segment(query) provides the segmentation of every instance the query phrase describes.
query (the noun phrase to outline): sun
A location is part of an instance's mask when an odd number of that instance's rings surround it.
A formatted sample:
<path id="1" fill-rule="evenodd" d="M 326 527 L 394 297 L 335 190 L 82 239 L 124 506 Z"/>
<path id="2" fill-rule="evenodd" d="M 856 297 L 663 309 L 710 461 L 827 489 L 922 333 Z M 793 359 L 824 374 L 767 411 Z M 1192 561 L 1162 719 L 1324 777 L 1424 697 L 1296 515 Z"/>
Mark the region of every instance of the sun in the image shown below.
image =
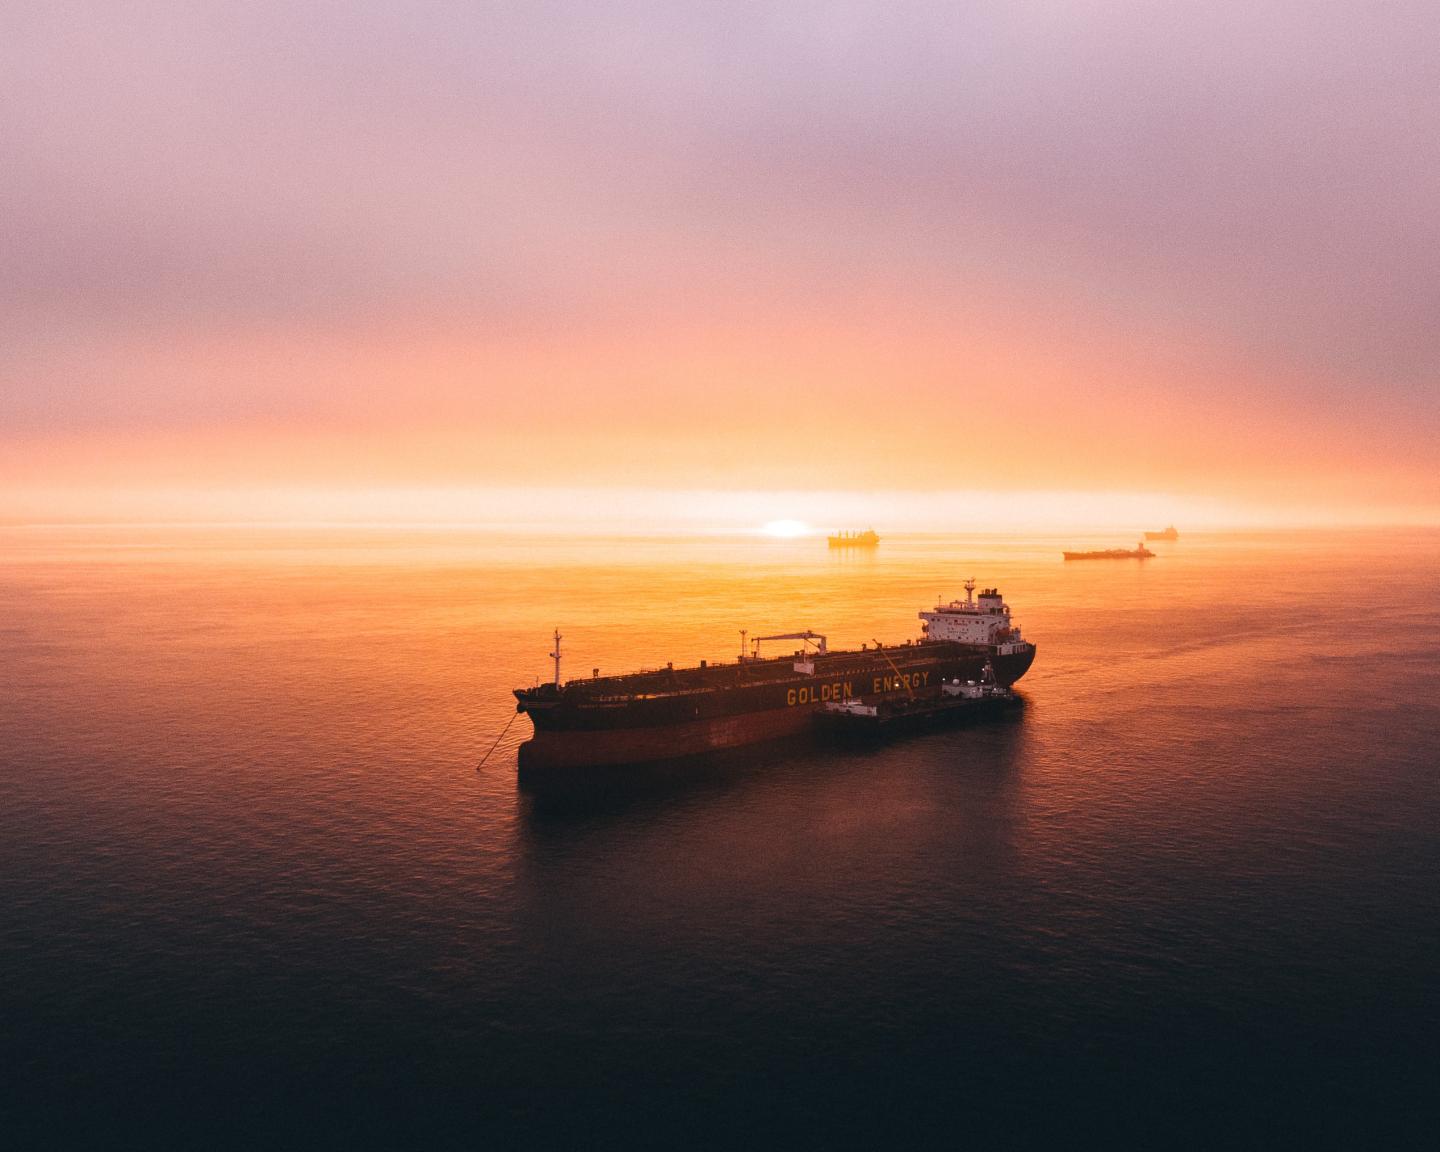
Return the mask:
<path id="1" fill-rule="evenodd" d="M 766 522 L 761 529 L 762 533 L 769 536 L 783 538 L 793 538 L 808 534 L 812 530 L 809 525 L 803 521 L 792 519 L 779 519 Z"/>

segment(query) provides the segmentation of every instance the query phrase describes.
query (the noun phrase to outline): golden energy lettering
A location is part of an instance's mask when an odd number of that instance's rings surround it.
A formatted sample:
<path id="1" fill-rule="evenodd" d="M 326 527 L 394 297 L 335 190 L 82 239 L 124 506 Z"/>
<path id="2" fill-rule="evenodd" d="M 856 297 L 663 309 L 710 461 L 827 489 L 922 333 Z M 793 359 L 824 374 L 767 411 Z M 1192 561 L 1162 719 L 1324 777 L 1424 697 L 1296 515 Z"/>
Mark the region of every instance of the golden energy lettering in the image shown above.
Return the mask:
<path id="1" fill-rule="evenodd" d="M 852 681 L 837 681 L 832 683 L 789 689 L 786 696 L 787 705 L 791 706 L 851 698 L 854 694 L 854 686 Z M 872 678 L 872 691 L 876 693 L 887 693 L 928 684 L 930 672 L 915 672 L 904 674 Z"/>

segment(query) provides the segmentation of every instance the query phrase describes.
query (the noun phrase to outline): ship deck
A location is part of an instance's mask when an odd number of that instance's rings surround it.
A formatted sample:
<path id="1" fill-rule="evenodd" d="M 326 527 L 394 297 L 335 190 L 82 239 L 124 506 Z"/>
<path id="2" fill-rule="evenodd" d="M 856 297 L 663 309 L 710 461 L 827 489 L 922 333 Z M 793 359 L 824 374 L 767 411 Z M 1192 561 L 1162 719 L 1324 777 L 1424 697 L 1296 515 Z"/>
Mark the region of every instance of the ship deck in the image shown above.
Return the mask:
<path id="1" fill-rule="evenodd" d="M 867 648 L 810 655 L 804 658 L 815 665 L 814 675 L 797 671 L 794 666 L 803 657 L 792 655 L 684 668 L 647 669 L 618 676 L 573 680 L 563 684 L 562 694 L 582 696 L 588 703 L 602 704 L 721 691 L 732 688 L 781 682 L 791 679 L 803 680 L 833 678 L 869 673 L 880 667 L 888 670 L 890 660 L 902 664 L 918 658 L 928 660 L 967 653 L 972 648 L 962 643 L 919 641 L 882 648 Z"/>

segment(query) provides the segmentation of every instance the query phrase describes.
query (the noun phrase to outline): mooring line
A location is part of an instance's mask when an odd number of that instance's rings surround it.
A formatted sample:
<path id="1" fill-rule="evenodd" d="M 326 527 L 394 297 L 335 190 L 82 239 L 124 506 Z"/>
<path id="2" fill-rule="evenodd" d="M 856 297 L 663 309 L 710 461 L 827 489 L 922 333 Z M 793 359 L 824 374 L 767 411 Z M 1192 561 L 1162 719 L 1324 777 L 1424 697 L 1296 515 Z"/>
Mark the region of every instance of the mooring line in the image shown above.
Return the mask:
<path id="1" fill-rule="evenodd" d="M 487 752 L 481 759 L 477 765 L 476 771 L 479 772 L 485 763 L 504 737 L 519 714 L 518 710 L 510 719 L 495 741 Z"/>

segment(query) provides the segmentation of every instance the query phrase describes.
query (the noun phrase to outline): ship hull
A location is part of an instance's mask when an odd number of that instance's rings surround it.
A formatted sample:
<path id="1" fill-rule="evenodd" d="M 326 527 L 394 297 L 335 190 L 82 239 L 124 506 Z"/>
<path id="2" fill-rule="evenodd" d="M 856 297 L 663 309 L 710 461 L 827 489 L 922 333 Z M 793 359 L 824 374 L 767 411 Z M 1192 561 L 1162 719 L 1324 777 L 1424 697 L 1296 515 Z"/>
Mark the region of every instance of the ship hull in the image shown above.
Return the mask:
<path id="1" fill-rule="evenodd" d="M 597 729 L 537 730 L 534 737 L 519 748 L 519 768 L 522 773 L 645 763 L 692 757 L 803 734 L 809 731 L 814 716 L 808 709 L 786 708 L 693 720 L 658 726 Z"/>
<path id="2" fill-rule="evenodd" d="M 535 730 L 533 738 L 519 747 L 519 768 L 524 775 L 587 767 L 645 763 L 691 757 L 807 734 L 813 730 L 815 710 L 826 701 L 934 689 L 945 679 L 978 679 L 988 658 L 998 683 L 1008 687 L 1023 676 L 1035 658 L 1034 645 L 1004 653 L 973 646 L 939 643 L 888 649 L 889 659 L 878 663 L 873 652 L 857 662 L 858 653 L 837 654 L 808 675 L 780 674 L 774 665 L 761 683 L 738 682 L 715 690 L 646 694 L 618 702 L 567 687 L 564 691 L 524 690 L 517 692 L 520 710 L 529 713 Z"/>

